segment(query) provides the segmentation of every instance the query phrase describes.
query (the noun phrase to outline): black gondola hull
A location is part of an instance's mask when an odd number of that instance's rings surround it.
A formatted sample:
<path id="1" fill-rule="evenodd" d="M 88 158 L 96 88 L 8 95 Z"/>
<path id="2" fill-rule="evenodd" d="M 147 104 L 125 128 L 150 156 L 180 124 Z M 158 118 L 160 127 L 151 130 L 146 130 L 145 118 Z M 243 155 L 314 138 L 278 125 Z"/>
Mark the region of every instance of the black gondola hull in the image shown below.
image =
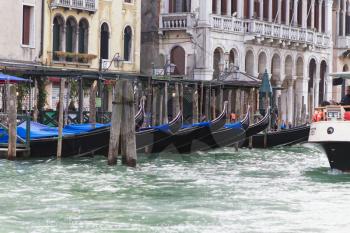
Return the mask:
<path id="1" fill-rule="evenodd" d="M 291 145 L 303 142 L 307 142 L 310 129 L 310 127 L 308 126 L 303 126 L 274 132 L 270 132 L 266 134 L 266 146 L 264 142 L 265 140 L 265 135 L 263 134 L 259 134 L 252 136 L 252 147 L 255 148 L 267 148 L 276 146 Z M 243 143 L 242 147 L 247 147 L 248 145 L 248 140 L 245 140 L 244 145 Z"/>
<path id="2" fill-rule="evenodd" d="M 109 141 L 109 137 L 110 133 L 109 128 L 105 128 L 99 129 L 87 133 L 76 135 L 70 136 L 66 136 L 62 138 L 62 157 L 92 155 L 100 151 L 106 150 Z M 57 155 L 57 137 L 51 138 L 37 139 L 31 140 L 30 145 L 30 157 L 49 157 Z"/>

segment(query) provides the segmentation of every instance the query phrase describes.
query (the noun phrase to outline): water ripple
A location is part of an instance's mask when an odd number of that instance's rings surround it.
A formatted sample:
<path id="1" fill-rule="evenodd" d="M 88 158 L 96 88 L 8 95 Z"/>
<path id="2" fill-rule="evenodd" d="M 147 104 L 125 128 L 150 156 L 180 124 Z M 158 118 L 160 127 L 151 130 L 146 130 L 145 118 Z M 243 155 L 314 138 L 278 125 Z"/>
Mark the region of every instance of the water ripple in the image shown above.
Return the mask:
<path id="1" fill-rule="evenodd" d="M 0 212 L 1 232 L 163 232 L 299 232 L 345 232 L 350 223 L 347 208 L 350 202 L 350 174 L 330 170 L 325 155 L 313 147 L 297 146 L 270 150 L 241 150 L 237 152 L 230 147 L 205 153 L 201 152 L 190 155 L 163 154 L 154 156 L 140 155 L 138 168 L 134 169 L 121 166 L 111 167 L 106 166 L 106 159 L 102 157 L 57 160 L 53 159 L 17 161 L 0 160 Z"/>

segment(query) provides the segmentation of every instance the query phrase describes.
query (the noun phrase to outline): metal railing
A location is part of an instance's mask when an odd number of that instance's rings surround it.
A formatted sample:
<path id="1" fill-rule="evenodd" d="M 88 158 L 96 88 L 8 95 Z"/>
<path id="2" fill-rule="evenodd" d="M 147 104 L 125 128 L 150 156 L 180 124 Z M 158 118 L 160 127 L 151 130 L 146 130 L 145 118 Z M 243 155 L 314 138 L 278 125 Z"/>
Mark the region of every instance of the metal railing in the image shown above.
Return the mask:
<path id="1" fill-rule="evenodd" d="M 97 10 L 96 7 L 96 0 L 52 0 L 51 6 L 54 7 L 64 7 L 69 8 L 82 10 L 91 11 L 95 12 Z"/>

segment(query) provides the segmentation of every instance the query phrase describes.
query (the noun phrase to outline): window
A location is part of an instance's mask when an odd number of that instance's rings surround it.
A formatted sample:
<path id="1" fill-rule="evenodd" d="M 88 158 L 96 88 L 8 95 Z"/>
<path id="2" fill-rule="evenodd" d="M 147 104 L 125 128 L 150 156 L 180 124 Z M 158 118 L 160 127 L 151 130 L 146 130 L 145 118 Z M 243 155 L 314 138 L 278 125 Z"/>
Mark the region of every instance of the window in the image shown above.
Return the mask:
<path id="1" fill-rule="evenodd" d="M 124 31 L 124 60 L 126 61 L 130 61 L 131 59 L 130 53 L 131 53 L 132 36 L 132 31 L 130 26 L 127 26 Z"/>
<path id="2" fill-rule="evenodd" d="M 108 59 L 109 55 L 109 28 L 107 24 L 108 23 L 103 23 L 101 27 L 101 31 L 100 52 L 100 58 L 103 59 Z"/>
<path id="3" fill-rule="evenodd" d="M 81 19 L 79 23 L 79 43 L 78 52 L 81 53 L 88 53 L 88 23 L 86 19 Z"/>
<path id="4" fill-rule="evenodd" d="M 55 60 L 59 60 L 59 58 L 55 52 L 60 51 L 62 51 L 62 44 L 64 33 L 64 21 L 63 17 L 59 16 L 55 16 L 54 20 L 53 21 L 53 49 L 52 47 L 53 55 L 53 59 Z"/>
<path id="5" fill-rule="evenodd" d="M 132 0 L 124 0 L 125 3 L 132 3 Z"/>
<path id="6" fill-rule="evenodd" d="M 34 23 L 33 16 L 33 6 L 23 5 L 23 15 L 22 34 L 22 45 L 32 45 L 33 43 L 33 27 Z"/>

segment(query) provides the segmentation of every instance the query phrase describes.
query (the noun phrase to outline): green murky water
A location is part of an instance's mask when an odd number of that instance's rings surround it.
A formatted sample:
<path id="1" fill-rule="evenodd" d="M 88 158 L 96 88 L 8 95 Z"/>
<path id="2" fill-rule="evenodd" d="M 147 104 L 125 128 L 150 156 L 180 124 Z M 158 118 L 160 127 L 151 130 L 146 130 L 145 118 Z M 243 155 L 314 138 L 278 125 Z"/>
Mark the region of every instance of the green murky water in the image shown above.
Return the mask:
<path id="1" fill-rule="evenodd" d="M 325 156 L 314 148 L 297 147 L 268 150 L 243 150 L 236 152 L 232 149 L 221 149 L 213 152 L 193 154 L 189 156 L 173 155 L 165 155 L 149 157 L 142 156 L 137 169 L 126 168 L 121 166 L 113 167 L 106 166 L 106 159 L 102 157 L 57 160 L 52 159 L 9 162 L 5 160 L 0 160 L 0 232 L 225 232 L 349 232 L 350 222 L 350 175 L 330 170 Z"/>

